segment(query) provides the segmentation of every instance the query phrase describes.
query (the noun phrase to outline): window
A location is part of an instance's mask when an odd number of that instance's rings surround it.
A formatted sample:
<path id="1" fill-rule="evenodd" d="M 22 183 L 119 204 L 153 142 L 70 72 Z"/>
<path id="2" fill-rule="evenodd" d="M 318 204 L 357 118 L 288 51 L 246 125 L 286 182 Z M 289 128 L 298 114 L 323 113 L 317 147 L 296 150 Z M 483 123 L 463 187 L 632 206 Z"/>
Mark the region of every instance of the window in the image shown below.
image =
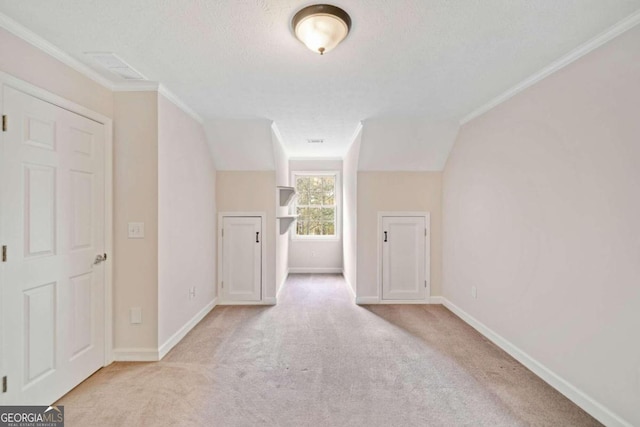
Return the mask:
<path id="1" fill-rule="evenodd" d="M 297 223 L 295 236 L 299 238 L 337 238 L 337 202 L 336 197 L 337 173 L 295 173 L 294 182 L 297 194 L 296 205 Z"/>

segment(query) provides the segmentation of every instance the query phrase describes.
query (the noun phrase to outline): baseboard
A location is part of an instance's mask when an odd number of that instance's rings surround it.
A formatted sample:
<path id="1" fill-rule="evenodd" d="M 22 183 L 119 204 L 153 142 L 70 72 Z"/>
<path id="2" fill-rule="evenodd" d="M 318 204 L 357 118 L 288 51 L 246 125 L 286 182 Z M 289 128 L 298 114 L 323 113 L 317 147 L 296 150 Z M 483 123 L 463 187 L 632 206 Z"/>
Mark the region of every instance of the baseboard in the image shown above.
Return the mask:
<path id="1" fill-rule="evenodd" d="M 170 337 L 165 343 L 161 345 L 158 351 L 160 360 L 176 345 L 217 305 L 217 298 L 215 298 L 210 302 L 191 319 Z"/>
<path id="2" fill-rule="evenodd" d="M 340 274 L 343 272 L 343 268 L 308 268 L 300 267 L 298 268 L 289 268 L 289 273 L 294 274 L 306 274 L 304 273 L 311 274 Z"/>
<path id="3" fill-rule="evenodd" d="M 522 364 L 562 394 L 606 426 L 632 427 L 629 423 L 576 387 L 568 382 L 506 339 L 460 308 L 447 299 L 442 297 L 444 306 L 448 308 L 452 312 Z"/>
<path id="4" fill-rule="evenodd" d="M 344 271 L 343 273 L 343 277 L 347 285 L 347 288 L 349 292 L 355 303 L 356 299 L 357 301 L 356 294 L 352 285 L 348 279 L 344 274 Z"/>
<path id="5" fill-rule="evenodd" d="M 283 288 L 283 287 L 287 280 L 289 275 L 289 270 L 288 268 L 278 288 L 278 290 L 276 294 L 276 301 L 279 296 Z"/>
<path id="6" fill-rule="evenodd" d="M 356 297 L 356 304 L 360 305 L 379 304 L 380 302 L 379 298 L 377 297 Z"/>
<path id="7" fill-rule="evenodd" d="M 441 296 L 431 296 L 428 303 L 431 304 L 444 304 L 445 299 Z"/>
<path id="8" fill-rule="evenodd" d="M 276 305 L 277 303 L 277 297 L 264 297 L 262 303 L 264 305 Z"/>
<path id="9" fill-rule="evenodd" d="M 153 362 L 159 360 L 159 353 L 157 349 L 151 348 L 123 348 L 119 349 L 113 349 L 113 360 L 117 362 Z"/>

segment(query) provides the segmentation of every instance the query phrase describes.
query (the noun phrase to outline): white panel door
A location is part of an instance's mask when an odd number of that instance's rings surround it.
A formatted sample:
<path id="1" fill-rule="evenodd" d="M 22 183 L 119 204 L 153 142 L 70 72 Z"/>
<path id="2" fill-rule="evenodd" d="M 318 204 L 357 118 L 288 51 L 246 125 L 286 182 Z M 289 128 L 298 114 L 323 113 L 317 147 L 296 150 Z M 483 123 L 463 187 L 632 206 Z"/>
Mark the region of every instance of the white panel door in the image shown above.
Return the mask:
<path id="1" fill-rule="evenodd" d="M 7 117 L 8 129 L 3 134 L 0 176 L 2 196 L 2 244 L 7 246 L 7 260 L 3 265 L 4 271 L 2 287 L 3 375 L 8 375 L 8 388 L 3 404 L 51 404 L 102 366 L 104 361 L 104 263 L 93 263 L 105 251 L 104 130 L 103 125 L 11 88 L 3 86 L 3 110 Z"/>
<path id="2" fill-rule="evenodd" d="M 425 300 L 427 295 L 426 280 L 426 239 L 425 235 L 426 225 L 424 217 L 400 217 L 384 216 L 382 220 L 382 300 Z"/>
<path id="3" fill-rule="evenodd" d="M 222 292 L 223 300 L 228 302 L 261 301 L 262 279 L 261 281 L 262 234 L 260 217 L 223 217 L 223 236 L 222 271 L 223 275 Z"/>

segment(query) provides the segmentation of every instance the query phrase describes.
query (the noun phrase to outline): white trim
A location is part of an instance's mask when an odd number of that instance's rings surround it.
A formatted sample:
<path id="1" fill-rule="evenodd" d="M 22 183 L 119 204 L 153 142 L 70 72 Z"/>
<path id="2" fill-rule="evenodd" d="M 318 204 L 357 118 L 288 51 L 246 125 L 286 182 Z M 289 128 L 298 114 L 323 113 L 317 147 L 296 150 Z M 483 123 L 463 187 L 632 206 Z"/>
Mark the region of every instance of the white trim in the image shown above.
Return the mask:
<path id="1" fill-rule="evenodd" d="M 624 33 L 640 23 L 640 11 L 637 11 L 620 21 L 612 27 L 573 50 L 529 77 L 465 116 L 460 121 L 460 126 L 485 113 L 511 98 L 526 89 L 577 60 L 606 43 Z"/>
<path id="2" fill-rule="evenodd" d="M 443 298 L 444 306 L 476 330 L 519 362 L 566 397 L 572 401 L 603 424 L 609 426 L 631 427 L 631 424 L 561 377 L 506 339 L 460 308 L 445 298 Z"/>
<path id="3" fill-rule="evenodd" d="M 444 297 L 440 296 L 431 296 L 429 299 L 429 304 L 436 304 L 443 305 L 445 300 Z"/>
<path id="4" fill-rule="evenodd" d="M 341 161 L 344 159 L 341 157 L 315 157 L 305 156 L 301 156 L 299 157 L 290 157 L 289 160 L 292 161 Z"/>
<path id="5" fill-rule="evenodd" d="M 114 82 L 89 66 L 78 60 L 24 26 L 20 24 L 6 15 L 0 12 L 0 27 L 5 29 L 9 32 L 37 48 L 66 65 L 102 86 L 114 92 L 141 91 L 157 91 L 201 124 L 203 123 L 202 117 L 163 85 L 157 82 L 149 81 Z"/>
<path id="6" fill-rule="evenodd" d="M 104 87 L 112 89 L 114 84 L 108 79 L 88 66 L 77 60 L 59 48 L 4 14 L 0 12 L 0 26 L 14 35 L 36 47 L 66 65 Z"/>
<path id="7" fill-rule="evenodd" d="M 381 300 L 377 297 L 356 297 L 356 304 L 360 305 L 364 305 L 379 304 Z"/>
<path id="8" fill-rule="evenodd" d="M 313 242 L 320 242 L 324 241 L 335 242 L 342 240 L 342 217 L 341 217 L 343 198 L 342 189 L 342 181 L 341 177 L 342 171 L 338 170 L 319 170 L 315 171 L 301 170 L 290 171 L 290 180 L 292 188 L 296 188 L 296 176 L 334 176 L 334 184 L 335 190 L 334 194 L 335 204 L 335 210 L 334 225 L 335 235 L 331 236 L 305 235 L 297 235 L 296 229 L 290 229 L 290 241 L 302 242 L 306 241 Z M 297 210 L 297 203 L 298 197 L 296 197 L 292 204 L 294 214 Z"/>
<path id="9" fill-rule="evenodd" d="M 282 291 L 283 288 L 287 280 L 290 273 L 290 269 L 288 267 L 278 289 L 275 297 L 277 301 L 277 299 Z"/>
<path id="10" fill-rule="evenodd" d="M 378 264 L 377 269 L 377 287 L 379 296 L 378 303 L 383 304 L 428 304 L 430 299 L 431 289 L 431 217 L 430 212 L 422 211 L 401 211 L 397 212 L 389 211 L 378 211 L 377 238 L 377 260 Z M 383 292 L 383 277 L 382 268 L 383 264 L 382 253 L 382 244 L 383 240 L 382 235 L 382 222 L 384 217 L 420 217 L 424 218 L 427 231 L 425 238 L 425 279 L 427 282 L 425 298 L 421 300 L 385 300 L 382 298 Z"/>
<path id="11" fill-rule="evenodd" d="M 343 274 L 343 268 L 318 268 L 296 267 L 289 267 L 289 274 Z"/>
<path id="12" fill-rule="evenodd" d="M 348 145 L 345 150 L 345 151 L 341 160 L 345 160 L 344 159 L 348 153 L 350 151 L 351 147 L 357 138 L 360 132 L 362 131 L 363 127 L 363 122 L 359 121 L 355 131 L 349 141 L 350 141 Z"/>
<path id="13" fill-rule="evenodd" d="M 113 353 L 114 361 L 121 362 L 152 362 L 159 361 L 159 354 L 157 349 L 149 348 L 125 348 L 121 349 L 114 349 Z"/>
<path id="14" fill-rule="evenodd" d="M 7 86 L 12 87 L 22 92 L 104 125 L 105 135 L 105 168 L 104 172 L 105 186 L 105 235 L 104 248 L 109 260 L 104 264 L 104 285 L 105 333 L 104 366 L 109 365 L 113 360 L 113 262 L 108 262 L 114 260 L 113 251 L 113 123 L 111 119 L 101 114 L 47 91 L 4 72 L 0 71 L 0 86 Z M 0 25 L 2 25 L 2 19 L 4 15 L 0 14 Z"/>
<path id="15" fill-rule="evenodd" d="M 203 118 L 199 114 L 180 99 L 172 92 L 168 89 L 163 84 L 159 84 L 158 93 L 164 96 L 175 105 L 199 123 L 203 125 Z"/>
<path id="16" fill-rule="evenodd" d="M 204 307 L 191 319 L 177 331 L 160 346 L 158 352 L 160 360 L 165 357 L 168 352 L 174 347 L 214 308 L 217 304 L 217 298 L 215 298 Z"/>
<path id="17" fill-rule="evenodd" d="M 253 305 L 276 304 L 275 297 L 266 298 L 264 294 L 266 281 L 266 250 L 268 247 L 267 243 L 266 220 L 267 212 L 262 211 L 258 212 L 218 212 L 217 257 L 218 267 L 216 288 L 219 301 L 217 305 Z M 223 238 L 222 234 L 224 217 L 260 217 L 261 221 L 262 238 L 260 242 L 261 246 L 261 299 L 258 301 L 224 301 L 224 294 L 222 290 L 223 268 Z"/>
<path id="18" fill-rule="evenodd" d="M 271 128 L 274 135 L 281 147 L 287 159 L 287 163 L 290 160 L 288 151 L 283 141 L 284 141 L 278 127 L 277 126 L 275 121 L 271 121 Z"/>
<path id="19" fill-rule="evenodd" d="M 347 286 L 349 293 L 353 299 L 354 303 L 357 299 L 356 294 L 354 289 L 348 278 L 344 275 L 344 270 L 343 272 L 343 277 Z"/>

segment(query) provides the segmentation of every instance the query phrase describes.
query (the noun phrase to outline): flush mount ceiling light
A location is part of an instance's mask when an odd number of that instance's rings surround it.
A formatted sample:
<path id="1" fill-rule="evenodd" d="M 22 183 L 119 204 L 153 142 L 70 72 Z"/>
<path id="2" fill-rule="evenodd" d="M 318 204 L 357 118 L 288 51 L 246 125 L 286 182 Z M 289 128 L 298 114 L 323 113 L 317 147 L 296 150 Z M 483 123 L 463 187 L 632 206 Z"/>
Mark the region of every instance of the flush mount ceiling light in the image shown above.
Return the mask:
<path id="1" fill-rule="evenodd" d="M 311 50 L 322 55 L 330 51 L 334 48 L 348 35 L 351 25 L 351 17 L 342 9 L 335 6 L 324 4 L 319 4 L 306 7 L 297 12 L 293 18 L 292 25 L 296 37 Z"/>

